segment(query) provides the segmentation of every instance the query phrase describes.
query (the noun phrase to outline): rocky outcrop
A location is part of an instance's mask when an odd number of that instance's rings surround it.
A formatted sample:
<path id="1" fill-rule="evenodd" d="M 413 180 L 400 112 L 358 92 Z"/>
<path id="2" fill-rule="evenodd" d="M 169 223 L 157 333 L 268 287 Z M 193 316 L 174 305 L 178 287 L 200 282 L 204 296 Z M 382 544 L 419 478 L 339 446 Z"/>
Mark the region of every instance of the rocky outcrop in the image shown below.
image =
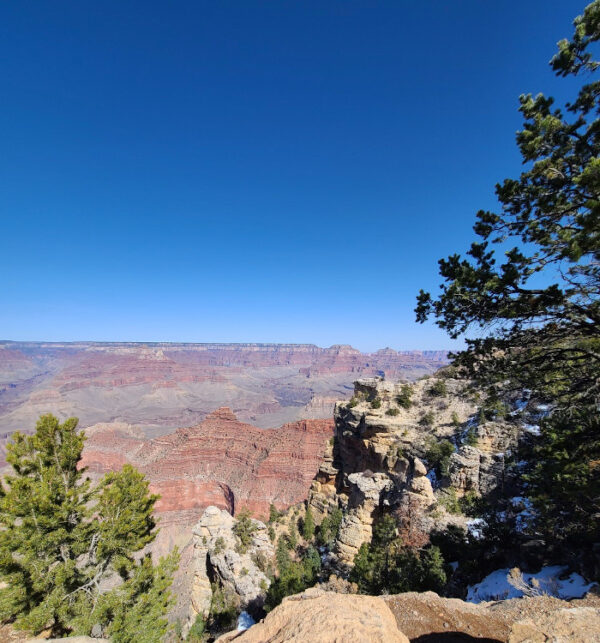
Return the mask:
<path id="1" fill-rule="evenodd" d="M 338 594 L 314 588 L 301 594 L 289 597 L 260 623 L 243 632 L 230 632 L 217 640 L 222 643 L 233 641 L 244 643 L 303 641 L 317 640 L 327 642 L 346 643 L 380 641 L 412 641 L 433 642 L 483 641 L 490 643 L 598 643 L 600 639 L 600 600 L 595 596 L 570 602 L 544 597 L 516 599 L 475 605 L 456 599 L 443 598 L 432 592 L 403 594 L 377 597 Z"/>
<path id="2" fill-rule="evenodd" d="M 481 421 L 477 404 L 466 390 L 466 382 L 441 375 L 421 380 L 410 386 L 410 401 L 403 400 L 407 383 L 386 381 L 381 378 L 358 379 L 351 402 L 338 402 L 334 411 L 335 427 L 334 443 L 329 449 L 311 487 L 309 501 L 317 522 L 340 506 L 344 514 L 338 538 L 333 548 L 333 564 L 342 570 L 351 564 L 361 544 L 371 540 L 373 523 L 384 513 L 395 513 L 405 542 L 418 546 L 427 541 L 429 531 L 435 526 L 439 528 L 451 522 L 465 524 L 464 519 L 448 513 L 438 499 L 451 491 L 457 499 L 469 492 L 487 497 L 510 484 L 511 474 L 506 464 L 511 451 L 518 443 L 521 433 L 518 423 L 503 420 Z M 455 451 L 449 458 L 448 474 L 441 480 L 427 460 L 437 442 L 446 440 Z"/>
<path id="3" fill-rule="evenodd" d="M 239 608 L 254 612 L 262 607 L 266 591 L 271 581 L 259 565 L 268 563 L 274 556 L 274 550 L 268 535 L 266 525 L 258 520 L 252 520 L 253 528 L 251 542 L 247 549 L 241 548 L 240 543 L 234 532 L 236 521 L 227 511 L 212 506 L 207 508 L 199 521 L 193 530 L 193 576 L 188 617 L 188 628 L 193 623 L 197 615 L 208 616 L 212 594 L 211 583 L 216 583 L 228 594 L 237 598 Z"/>
<path id="4" fill-rule="evenodd" d="M 379 473 L 374 474 L 361 472 L 348 475 L 348 483 L 351 487 L 345 513 L 335 545 L 334 553 L 340 562 L 348 564 L 352 562 L 362 543 L 370 541 L 372 534 L 372 526 L 375 516 L 385 497 L 393 488 L 393 483 L 385 474 Z"/>
<path id="5" fill-rule="evenodd" d="M 243 632 L 230 633 L 216 640 L 220 643 L 234 641 L 242 643 L 274 643 L 318 641 L 324 643 L 352 642 L 357 643 L 409 643 L 409 639 L 398 629 L 392 612 L 380 598 L 367 596 L 343 595 L 323 591 L 315 588 L 298 595 L 286 598 L 264 621 Z"/>

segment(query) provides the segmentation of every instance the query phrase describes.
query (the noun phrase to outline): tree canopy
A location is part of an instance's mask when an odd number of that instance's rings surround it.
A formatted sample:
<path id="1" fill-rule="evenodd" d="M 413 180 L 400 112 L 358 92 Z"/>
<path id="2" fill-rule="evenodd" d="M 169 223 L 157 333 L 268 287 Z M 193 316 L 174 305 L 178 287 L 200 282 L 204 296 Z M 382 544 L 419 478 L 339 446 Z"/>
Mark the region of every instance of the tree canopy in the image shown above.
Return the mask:
<path id="1" fill-rule="evenodd" d="M 154 540 L 156 533 L 152 512 L 158 496 L 150 494 L 147 479 L 128 464 L 121 471 L 108 473 L 94 488 L 79 465 L 85 438 L 83 432 L 77 432 L 77 419 L 71 418 L 61 423 L 53 415 L 44 415 L 38 420 L 33 436 L 15 432 L 7 449 L 7 460 L 15 472 L 6 477 L 0 486 L 0 578 L 6 585 L 0 592 L 0 618 L 14 621 L 17 626 L 37 633 L 49 627 L 56 637 L 71 633 L 89 634 L 96 624 L 118 641 L 135 640 L 134 633 L 150 625 L 153 635 L 143 640 L 159 641 L 168 624 L 162 618 L 170 602 L 168 590 L 177 558 L 177 552 L 154 568 L 148 557 L 140 557 L 137 553 Z"/>
<path id="2" fill-rule="evenodd" d="M 565 407 L 598 402 L 600 381 L 600 155 L 600 81 L 592 79 L 599 64 L 592 56 L 591 46 L 600 38 L 600 2 L 591 3 L 575 21 L 575 32 L 571 40 L 562 40 L 550 64 L 558 76 L 585 78 L 574 100 L 557 109 L 552 97 L 521 95 L 519 109 L 526 120 L 516 139 L 526 168 L 517 179 L 506 179 L 495 187 L 501 212 L 479 211 L 474 230 L 480 241 L 473 242 L 465 257 L 455 254 L 439 262 L 443 283 L 437 299 L 421 290 L 416 311 L 418 321 L 423 322 L 433 313 L 439 326 L 455 338 L 479 326 L 481 336 L 467 340 L 468 349 L 459 354 L 457 359 L 482 381 L 500 382 L 510 378 L 514 383 L 545 393 Z"/>
<path id="3" fill-rule="evenodd" d="M 524 94 L 519 100 L 524 123 L 516 138 L 525 168 L 518 178 L 508 178 L 496 186 L 500 211 L 478 211 L 474 230 L 478 238 L 463 257 L 456 253 L 440 261 L 441 293 L 436 298 L 421 290 L 415 312 L 420 323 L 432 316 L 453 338 L 476 332 L 465 340 L 467 348 L 453 356 L 469 376 L 495 394 L 502 391 L 528 389 L 537 397 L 550 401 L 551 413 L 541 422 L 542 434 L 535 456 L 536 464 L 530 479 L 530 492 L 546 521 L 546 534 L 553 539 L 586 535 L 593 543 L 600 535 L 598 516 L 600 512 L 600 440 L 598 432 L 598 408 L 600 393 L 600 80 L 595 79 L 600 63 L 596 57 L 600 35 L 600 0 L 595 0 L 575 19 L 573 37 L 558 42 L 558 51 L 549 63 L 557 76 L 571 78 L 576 89 L 574 99 L 559 108 L 551 96 Z"/>

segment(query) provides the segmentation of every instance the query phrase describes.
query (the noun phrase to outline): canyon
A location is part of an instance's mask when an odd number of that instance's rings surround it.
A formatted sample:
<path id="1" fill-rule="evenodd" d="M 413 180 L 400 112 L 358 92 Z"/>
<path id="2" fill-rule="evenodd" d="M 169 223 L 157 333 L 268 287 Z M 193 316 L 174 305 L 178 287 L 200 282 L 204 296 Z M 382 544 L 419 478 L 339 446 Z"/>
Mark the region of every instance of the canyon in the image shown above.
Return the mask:
<path id="1" fill-rule="evenodd" d="M 191 528 L 198 520 L 207 506 L 214 505 L 235 515 L 242 509 L 248 509 L 256 516 L 268 517 L 270 504 L 283 509 L 304 499 L 321 462 L 326 446 L 333 435 L 333 419 L 299 420 L 269 431 L 239 421 L 229 408 L 223 407 L 213 412 L 197 425 L 180 429 L 173 433 L 149 440 L 139 431 L 126 425 L 98 425 L 89 430 L 81 464 L 92 478 L 98 479 L 108 471 L 119 469 L 126 463 L 132 464 L 148 477 L 151 491 L 161 496 L 155 507 L 161 530 L 154 550 L 166 553 L 175 545 L 184 546 L 191 535 Z"/>
<path id="2" fill-rule="evenodd" d="M 340 345 L 323 348 L 307 344 L 186 344 L 164 343 L 46 343 L 0 341 L 0 451 L 13 430 L 31 431 L 39 415 L 50 412 L 61 419 L 78 416 L 82 429 L 105 423 L 132 424 L 145 438 L 153 438 L 199 422 L 215 409 L 225 406 L 230 407 L 240 420 L 261 428 L 273 428 L 295 420 L 331 418 L 335 401 L 350 397 L 354 380 L 368 375 L 384 375 L 389 378 L 415 379 L 436 370 L 448 361 L 444 351 L 399 351 L 385 349 L 372 353 L 363 353 L 349 346 Z"/>

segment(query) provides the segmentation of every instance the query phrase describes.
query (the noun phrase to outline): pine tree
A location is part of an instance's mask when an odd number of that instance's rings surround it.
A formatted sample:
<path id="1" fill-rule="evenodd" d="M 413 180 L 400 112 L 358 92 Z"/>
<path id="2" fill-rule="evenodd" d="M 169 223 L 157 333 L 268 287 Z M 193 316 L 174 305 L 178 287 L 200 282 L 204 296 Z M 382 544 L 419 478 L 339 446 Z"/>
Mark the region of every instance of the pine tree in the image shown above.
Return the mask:
<path id="1" fill-rule="evenodd" d="M 35 434 L 31 436 L 16 432 L 7 447 L 7 462 L 14 468 L 14 474 L 6 477 L 0 497 L 0 576 L 7 586 L 0 591 L 0 619 L 17 619 L 17 625 L 36 632 L 50 625 L 54 634 L 60 635 L 66 632 L 72 616 L 73 598 L 78 589 L 86 582 L 85 574 L 76 564 L 77 559 L 86 553 L 91 544 L 90 511 L 87 505 L 92 497 L 89 480 L 83 480 L 83 472 L 77 469 L 84 443 L 83 434 L 76 432 L 77 422 L 73 417 L 61 424 L 52 415 L 45 415 L 37 422 Z"/>
<path id="2" fill-rule="evenodd" d="M 308 541 L 312 540 L 315 530 L 315 526 L 310 505 L 308 505 L 306 511 L 303 521 L 302 526 L 302 534 L 304 539 Z"/>
<path id="3" fill-rule="evenodd" d="M 431 314 L 454 339 L 477 328 L 479 337 L 465 339 L 468 348 L 454 356 L 457 365 L 490 393 L 492 401 L 499 392 L 530 390 L 534 398 L 552 401 L 552 414 L 541 422 L 541 436 L 530 486 L 533 499 L 543 517 L 544 535 L 550 543 L 569 535 L 575 542 L 581 535 L 592 540 L 600 535 L 600 487 L 599 483 L 600 437 L 597 428 L 600 384 L 600 81 L 597 77 L 600 61 L 594 58 L 600 38 L 600 0 L 593 1 L 575 21 L 573 37 L 558 42 L 558 52 L 550 62 L 556 75 L 570 79 L 568 87 L 577 91 L 572 100 L 559 109 L 552 98 L 541 94 L 520 96 L 520 110 L 525 122 L 516 139 L 525 168 L 517 179 L 506 179 L 496 187 L 500 212 L 478 211 L 474 231 L 479 238 L 462 258 L 458 253 L 440 261 L 441 294 L 436 298 L 421 290 L 416 307 L 417 321 L 424 322 Z M 484 422 L 487 414 L 483 409 L 480 416 Z"/>
<path id="4" fill-rule="evenodd" d="M 563 40 L 550 64 L 558 76 L 571 77 L 573 88 L 580 77 L 585 79 L 573 101 L 558 109 L 551 97 L 526 95 L 520 96 L 520 110 L 524 118 L 523 128 L 516 136 L 525 168 L 518 179 L 507 179 L 495 187 L 501 212 L 478 211 L 474 230 L 479 239 L 472 244 L 465 257 L 455 254 L 440 261 L 441 293 L 436 299 L 421 290 L 416 310 L 418 321 L 423 322 L 433 313 L 437 324 L 455 338 L 474 328 L 484 329 L 480 337 L 466 340 L 468 348 L 457 355 L 457 362 L 467 368 L 470 375 L 491 386 L 510 381 L 514 388 L 526 388 L 552 399 L 563 408 L 594 406 L 600 401 L 600 133 L 600 81 L 593 79 L 600 65 L 591 55 L 600 36 L 600 0 L 594 0 L 576 20 L 572 40 Z"/>
<path id="5" fill-rule="evenodd" d="M 169 600 L 168 591 L 177 557 L 177 553 L 154 569 L 148 558 L 136 564 L 134 554 L 152 541 L 156 534 L 152 513 L 157 496 L 149 494 L 148 483 L 133 467 L 126 465 L 122 471 L 107 474 L 100 484 L 93 489 L 83 470 L 78 467 L 85 439 L 84 434 L 76 431 L 77 419 L 71 418 L 61 424 L 52 414 L 40 417 L 33 436 L 15 433 L 9 446 L 7 460 L 15 472 L 6 477 L 0 491 L 0 576 L 6 585 L 0 592 L 0 618 L 14 620 L 16 626 L 36 633 L 48 627 L 56 637 L 73 632 L 88 634 L 96 623 L 109 632 L 115 640 L 134 640 L 120 637 L 120 622 L 126 630 L 142 629 L 154 621 L 156 631 L 163 631 L 160 615 L 165 613 Z M 121 579 L 122 583 L 110 592 L 102 592 L 102 582 L 109 577 Z"/>

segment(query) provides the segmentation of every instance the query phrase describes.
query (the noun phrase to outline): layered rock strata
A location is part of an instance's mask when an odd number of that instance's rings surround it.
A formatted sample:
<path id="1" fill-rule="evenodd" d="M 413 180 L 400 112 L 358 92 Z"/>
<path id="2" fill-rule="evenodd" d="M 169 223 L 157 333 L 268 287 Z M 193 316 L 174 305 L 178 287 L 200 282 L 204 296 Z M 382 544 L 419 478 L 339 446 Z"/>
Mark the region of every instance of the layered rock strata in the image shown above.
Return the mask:
<path id="1" fill-rule="evenodd" d="M 126 462 L 132 463 L 149 478 L 152 491 L 161 495 L 156 507 L 163 532 L 178 526 L 190 527 L 196 523 L 207 506 L 214 505 L 233 514 L 245 507 L 257 516 L 268 516 L 270 503 L 283 509 L 305 499 L 333 430 L 333 420 L 305 420 L 284 425 L 278 429 L 267 431 L 239 421 L 229 408 L 222 408 L 215 411 L 197 426 L 181 429 L 172 434 L 148 441 L 122 424 L 116 431 L 111 425 L 100 427 L 89 433 L 81 464 L 96 476 L 121 467 Z"/>
<path id="2" fill-rule="evenodd" d="M 354 396 L 350 402 L 338 402 L 334 410 L 335 428 L 334 444 L 326 451 L 324 460 L 312 484 L 309 501 L 318 522 L 336 507 L 343 508 L 344 514 L 338 538 L 333 549 L 333 560 L 340 569 L 350 566 L 361 544 L 371 540 L 373 523 L 384 513 L 393 512 L 398 519 L 405 542 L 419 546 L 425 542 L 431 528 L 465 520 L 448 513 L 440 501 L 448 492 L 459 498 L 467 493 L 488 496 L 511 481 L 505 458 L 517 444 L 523 431 L 513 422 L 496 419 L 492 421 L 478 420 L 478 406 L 466 390 L 465 382 L 441 375 L 421 380 L 411 385 L 410 400 L 402 402 L 408 383 L 384 381 L 381 377 L 356 381 Z M 441 440 L 449 441 L 454 451 L 448 458 L 448 474 L 440 480 L 426 460 L 433 446 Z"/>

